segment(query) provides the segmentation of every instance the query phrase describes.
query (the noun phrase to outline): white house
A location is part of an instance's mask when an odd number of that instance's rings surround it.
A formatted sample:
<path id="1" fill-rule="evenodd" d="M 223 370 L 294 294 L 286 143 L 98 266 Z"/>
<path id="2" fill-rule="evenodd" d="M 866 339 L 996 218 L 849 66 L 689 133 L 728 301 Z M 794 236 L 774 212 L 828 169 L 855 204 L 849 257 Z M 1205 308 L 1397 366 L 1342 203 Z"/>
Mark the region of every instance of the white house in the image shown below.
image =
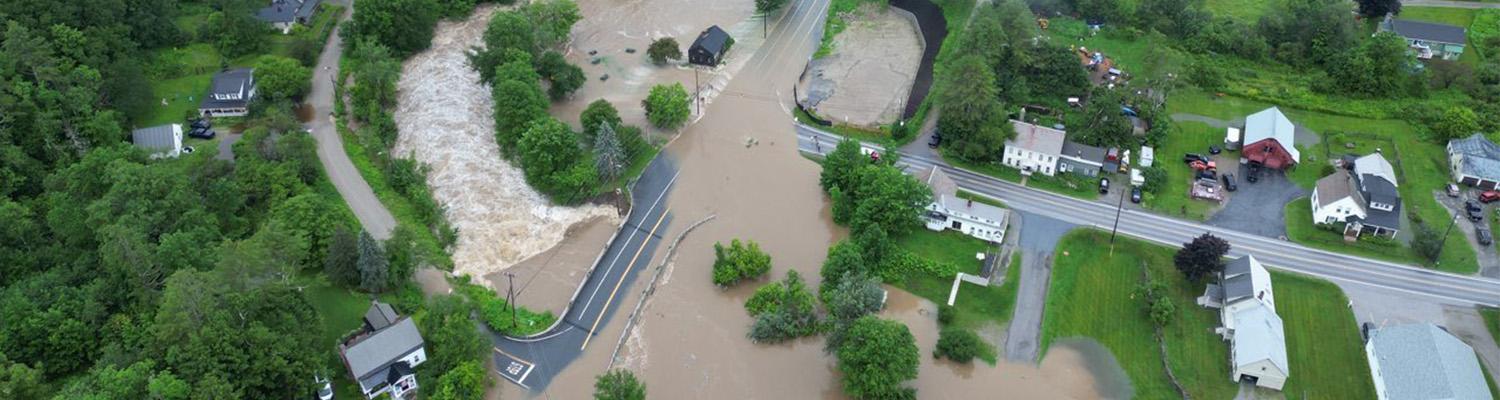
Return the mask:
<path id="1" fill-rule="evenodd" d="M 1310 198 L 1313 222 L 1317 224 L 1327 224 L 1344 223 L 1345 235 L 1371 234 L 1391 238 L 1399 232 L 1401 221 L 1401 200 L 1393 167 L 1378 151 L 1347 163 L 1333 174 L 1319 180 Z"/>
<path id="2" fill-rule="evenodd" d="M 1426 323 L 1382 327 L 1371 332 L 1365 347 L 1378 400 L 1425 400 L 1430 399 L 1487 400 L 1492 398 L 1479 362 L 1472 348 L 1438 326 Z"/>
<path id="3" fill-rule="evenodd" d="M 927 206 L 924 220 L 926 228 L 935 231 L 951 229 L 979 239 L 991 242 L 1001 242 L 1005 235 L 1009 212 L 1005 209 L 956 197 L 957 185 L 936 166 L 916 173 L 916 177 L 930 187 L 933 193 L 933 202 Z"/>
<path id="4" fill-rule="evenodd" d="M 150 158 L 176 158 L 183 152 L 182 137 L 182 126 L 178 124 L 168 124 L 139 129 L 132 131 L 132 142 L 135 146 L 152 152 Z"/>
<path id="5" fill-rule="evenodd" d="M 248 107 L 256 93 L 256 87 L 253 68 L 240 68 L 221 72 L 213 76 L 209 91 L 200 104 L 199 111 L 201 116 L 210 117 L 231 117 L 248 115 Z"/>
<path id="6" fill-rule="evenodd" d="M 354 380 L 359 384 L 362 394 L 371 399 L 387 393 L 393 398 L 402 399 L 412 395 L 418 387 L 414 368 L 426 360 L 424 342 L 413 321 L 407 317 L 397 315 L 390 305 L 376 301 L 364 316 L 365 326 L 363 330 L 339 346 L 340 355 Z"/>
<path id="7" fill-rule="evenodd" d="M 1226 264 L 1217 285 L 1209 285 L 1201 304 L 1220 308 L 1222 328 L 1216 330 L 1231 344 L 1231 381 L 1252 383 L 1257 386 L 1280 391 L 1289 375 L 1284 332 L 1282 322 L 1275 310 L 1275 299 L 1268 271 L 1252 256 L 1247 255 Z"/>
<path id="8" fill-rule="evenodd" d="M 1014 138 L 1006 141 L 1002 163 L 1007 166 L 1021 170 L 1023 175 L 1038 173 L 1048 176 L 1053 176 L 1056 172 L 1059 157 L 1062 152 L 1066 134 L 1063 131 L 1031 124 L 1016 120 L 1011 120 L 1016 134 Z"/>

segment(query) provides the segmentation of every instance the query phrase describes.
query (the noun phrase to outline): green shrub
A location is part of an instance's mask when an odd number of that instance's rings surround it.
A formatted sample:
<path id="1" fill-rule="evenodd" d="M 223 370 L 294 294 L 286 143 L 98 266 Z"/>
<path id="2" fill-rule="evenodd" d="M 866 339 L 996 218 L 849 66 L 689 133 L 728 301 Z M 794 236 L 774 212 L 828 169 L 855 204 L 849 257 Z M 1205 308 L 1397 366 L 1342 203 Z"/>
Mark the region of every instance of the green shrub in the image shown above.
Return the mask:
<path id="1" fill-rule="evenodd" d="M 938 323 L 945 326 L 951 323 L 955 317 L 956 311 L 954 307 L 949 305 L 944 304 L 939 306 L 938 311 Z"/>
<path id="2" fill-rule="evenodd" d="M 980 357 L 989 345 L 972 332 L 957 328 L 945 328 L 940 331 L 940 337 L 933 353 L 934 357 L 946 358 L 959 363 L 969 363 L 976 357 Z"/>
<path id="3" fill-rule="evenodd" d="M 756 319 L 748 335 L 753 341 L 775 343 L 815 333 L 817 329 L 817 319 L 814 310 L 815 299 L 798 273 L 794 270 L 790 270 L 782 281 L 763 286 L 747 302 L 745 307 Z"/>
<path id="4" fill-rule="evenodd" d="M 754 279 L 762 276 L 771 269 L 771 257 L 760 249 L 758 243 L 751 241 L 742 242 L 738 239 L 734 239 L 728 248 L 719 243 L 715 243 L 714 247 L 716 258 L 713 265 L 712 278 L 714 284 L 725 287 L 733 285 L 745 279 Z"/>
<path id="5" fill-rule="evenodd" d="M 539 333 L 553 324 L 557 319 L 550 311 L 539 313 L 519 307 L 513 311 L 510 304 L 498 296 L 491 289 L 470 282 L 466 275 L 454 282 L 457 291 L 469 299 L 474 305 L 481 318 L 491 329 L 506 335 L 521 336 Z"/>

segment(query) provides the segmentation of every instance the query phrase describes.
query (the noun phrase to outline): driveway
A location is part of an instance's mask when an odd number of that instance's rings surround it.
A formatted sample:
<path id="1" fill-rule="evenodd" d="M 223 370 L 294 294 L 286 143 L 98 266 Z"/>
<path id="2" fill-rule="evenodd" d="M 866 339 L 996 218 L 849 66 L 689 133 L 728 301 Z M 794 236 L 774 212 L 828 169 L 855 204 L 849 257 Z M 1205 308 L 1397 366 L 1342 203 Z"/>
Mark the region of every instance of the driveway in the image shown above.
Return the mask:
<path id="1" fill-rule="evenodd" d="M 1405 6 L 1421 6 L 1436 7 L 1459 8 L 1477 9 L 1486 8 L 1500 8 L 1500 3 L 1484 3 L 1473 1 L 1434 0 L 1404 0 L 1400 2 Z"/>
<path id="2" fill-rule="evenodd" d="M 1259 182 L 1251 183 L 1244 178 L 1248 176 L 1248 167 L 1241 163 L 1236 174 L 1238 190 L 1228 195 L 1229 199 L 1225 206 L 1207 221 L 1208 225 L 1232 229 L 1269 238 L 1279 238 L 1285 236 L 1285 205 L 1291 201 L 1307 195 L 1306 191 L 1289 180 L 1282 171 L 1261 170 Z"/>
<path id="3" fill-rule="evenodd" d="M 936 125 L 939 114 L 938 108 L 934 107 L 929 110 L 927 118 L 922 124 L 919 130 L 915 133 L 916 137 L 910 142 L 903 146 L 899 149 L 903 154 L 914 155 L 936 159 L 940 158 L 936 152 L 928 146 L 931 136 L 936 133 Z"/>
<path id="4" fill-rule="evenodd" d="M 1019 248 L 1022 259 L 1020 279 L 1014 313 L 1007 331 L 1004 356 L 1007 360 L 1029 363 L 1036 362 L 1039 354 L 1040 330 L 1049 286 L 1052 263 L 1055 247 L 1060 238 L 1077 225 L 1040 215 L 1017 211 L 1013 213 L 1021 222 Z"/>
<path id="5" fill-rule="evenodd" d="M 1484 219 L 1476 223 L 1466 218 L 1459 218 L 1457 224 L 1450 224 L 1445 221 L 1430 221 L 1432 229 L 1442 232 L 1449 230 L 1449 225 L 1453 225 L 1451 234 L 1461 234 L 1466 238 L 1466 242 L 1475 250 L 1480 268 L 1480 275 L 1491 278 L 1500 278 L 1500 254 L 1493 245 L 1479 245 L 1475 231 L 1476 225 L 1489 229 L 1489 219 L 1496 217 L 1495 206 L 1482 204 Z M 1464 200 L 1474 199 L 1478 192 L 1473 190 L 1465 190 L 1463 195 L 1457 198 L 1449 197 L 1442 193 L 1433 192 L 1433 196 L 1452 214 L 1466 215 L 1464 211 Z"/>

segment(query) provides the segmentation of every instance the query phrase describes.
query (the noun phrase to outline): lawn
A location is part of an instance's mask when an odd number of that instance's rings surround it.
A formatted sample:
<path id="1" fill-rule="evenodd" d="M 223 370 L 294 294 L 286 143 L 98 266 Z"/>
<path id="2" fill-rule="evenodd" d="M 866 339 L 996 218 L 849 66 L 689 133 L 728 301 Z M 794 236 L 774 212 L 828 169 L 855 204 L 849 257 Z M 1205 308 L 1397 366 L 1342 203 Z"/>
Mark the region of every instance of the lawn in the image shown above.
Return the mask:
<path id="1" fill-rule="evenodd" d="M 1306 246 L 1330 251 L 1351 254 L 1369 258 L 1401 263 L 1421 264 L 1425 261 L 1407 246 L 1386 240 L 1365 238 L 1353 243 L 1344 242 L 1342 233 L 1324 229 L 1313 223 L 1310 199 L 1305 196 L 1289 202 L 1285 207 L 1287 238 L 1292 241 Z"/>
<path id="2" fill-rule="evenodd" d="M 1440 7 L 1405 6 L 1401 8 L 1398 19 L 1436 23 L 1468 28 L 1472 23 L 1477 13 L 1475 9 Z"/>
<path id="3" fill-rule="evenodd" d="M 1260 16 L 1266 12 L 1271 5 L 1269 1 L 1259 0 L 1205 0 L 1205 8 L 1216 16 L 1228 17 L 1243 21 L 1254 22 L 1258 20 Z"/>
<path id="4" fill-rule="evenodd" d="M 1185 153 L 1207 154 L 1208 147 L 1214 145 L 1222 147 L 1224 131 L 1199 122 L 1180 122 L 1175 124 L 1177 128 L 1175 134 L 1168 136 L 1162 146 L 1156 150 L 1157 158 L 1152 167 L 1166 171 L 1167 180 L 1160 192 L 1148 194 L 1143 201 L 1144 207 L 1160 213 L 1193 220 L 1205 220 L 1210 212 L 1217 206 L 1214 202 L 1191 198 L 1190 191 L 1196 176 L 1196 171 L 1179 162 L 1178 156 Z M 1220 156 L 1225 160 L 1237 160 L 1237 152 L 1227 152 Z M 1226 171 L 1232 171 L 1231 166 L 1220 166 Z"/>
<path id="5" fill-rule="evenodd" d="M 1426 138 L 1426 129 L 1400 120 L 1364 118 L 1282 107 L 1282 111 L 1295 123 L 1318 132 L 1343 131 L 1347 140 L 1356 142 L 1356 149 L 1390 145 L 1381 149 L 1397 169 L 1399 188 L 1408 217 L 1414 222 L 1427 222 L 1436 229 L 1449 218 L 1448 211 L 1434 198 L 1433 193 L 1441 190 L 1450 181 L 1447 169 L 1447 157 L 1443 146 Z M 1170 113 L 1190 113 L 1223 119 L 1237 119 L 1270 106 L 1266 103 L 1234 96 L 1217 96 L 1191 89 L 1177 91 L 1168 103 Z M 1453 235 L 1448 238 L 1436 269 L 1470 275 L 1478 270 L 1476 255 L 1462 235 Z M 1316 146 L 1303 152 L 1303 165 L 1292 172 L 1292 179 L 1307 188 L 1321 176 L 1322 168 L 1314 167 L 1314 163 L 1326 163 L 1329 156 L 1350 151 L 1340 146 L 1335 150 Z"/>
<path id="6" fill-rule="evenodd" d="M 989 323 L 1004 324 L 1010 320 L 1014 306 L 1020 271 L 1019 265 L 1020 257 L 1015 256 L 1008 270 L 1003 285 L 982 287 L 966 283 L 962 284 L 955 302 L 955 316 L 950 326 L 975 331 Z M 979 274 L 980 264 L 974 257 L 975 253 L 993 249 L 993 245 L 954 231 L 933 232 L 923 229 L 906 234 L 897 241 L 899 246 L 919 256 L 930 260 L 953 263 L 959 267 L 958 271 L 971 274 Z M 953 282 L 953 277 L 913 276 L 895 286 L 938 304 L 946 304 Z"/>
<path id="7" fill-rule="evenodd" d="M 1039 174 L 1034 174 L 1028 178 L 1026 186 L 1086 200 L 1094 200 L 1098 198 L 1098 178 L 1092 178 L 1066 173 L 1061 173 L 1051 177 Z M 1003 166 L 996 163 L 974 163 L 944 154 L 942 159 L 951 165 L 985 175 L 1012 182 L 1019 183 L 1023 180 L 1019 170 Z M 1122 180 L 1112 177 L 1116 182 L 1123 182 Z"/>
<path id="8" fill-rule="evenodd" d="M 1190 59 L 1188 55 L 1170 46 L 1172 40 L 1159 34 L 1142 34 L 1135 36 L 1108 29 L 1102 31 L 1098 34 L 1090 35 L 1084 22 L 1076 19 L 1061 17 L 1050 19 L 1048 30 L 1044 34 L 1068 43 L 1075 43 L 1092 51 L 1100 52 L 1111 60 L 1117 68 L 1137 78 L 1163 77 L 1166 73 L 1179 71 L 1184 63 Z"/>
<path id="9" fill-rule="evenodd" d="M 1486 328 L 1497 342 L 1500 342 L 1500 309 L 1485 307 L 1481 307 L 1479 311 L 1485 323 Z"/>
<path id="10" fill-rule="evenodd" d="M 1122 239 L 1111 256 L 1108 234 L 1097 230 L 1078 230 L 1067 235 L 1058 243 L 1042 327 L 1042 350 L 1058 339 L 1073 337 L 1088 337 L 1108 348 L 1129 376 L 1137 399 L 1180 398 L 1165 372 L 1153 325 L 1144 314 L 1144 303 L 1134 296 L 1135 288 L 1145 273 L 1168 284 L 1179 313 L 1163 331 L 1173 371 L 1193 398 L 1226 399 L 1233 397 L 1237 387 L 1229 380 L 1228 345 L 1211 331 L 1218 326 L 1218 312 L 1196 306 L 1194 299 L 1203 292 L 1204 284 L 1188 282 L 1172 268 L 1172 249 L 1132 239 Z"/>
<path id="11" fill-rule="evenodd" d="M 1371 399 L 1376 398 L 1363 345 L 1358 326 L 1348 305 L 1348 300 L 1338 287 L 1330 282 L 1295 274 L 1272 271 L 1273 289 L 1276 294 L 1276 312 L 1284 321 L 1290 375 L 1283 390 L 1287 397 L 1313 399 L 1330 398 Z"/>
<path id="12" fill-rule="evenodd" d="M 196 111 L 198 106 L 207 90 L 212 73 L 200 74 L 183 76 L 177 78 L 154 81 L 152 87 L 154 95 L 158 102 L 150 116 L 139 122 L 137 126 L 146 127 L 172 123 L 184 123 L 190 112 Z M 162 100 L 167 101 L 166 105 L 159 105 Z"/>
<path id="13" fill-rule="evenodd" d="M 957 192 L 956 196 L 961 199 L 970 200 L 983 204 L 989 205 L 1002 208 L 1008 208 L 1008 206 L 1003 202 L 999 200 L 986 196 L 960 189 Z"/>
<path id="14" fill-rule="evenodd" d="M 327 352 L 327 367 L 338 398 L 357 398 L 358 390 L 354 383 L 349 380 L 347 371 L 339 358 L 337 351 L 338 342 L 347 334 L 361 327 L 363 315 L 370 305 L 370 296 L 332 285 L 321 274 L 303 279 L 304 291 L 308 300 L 321 316 L 320 337 L 319 341 Z"/>

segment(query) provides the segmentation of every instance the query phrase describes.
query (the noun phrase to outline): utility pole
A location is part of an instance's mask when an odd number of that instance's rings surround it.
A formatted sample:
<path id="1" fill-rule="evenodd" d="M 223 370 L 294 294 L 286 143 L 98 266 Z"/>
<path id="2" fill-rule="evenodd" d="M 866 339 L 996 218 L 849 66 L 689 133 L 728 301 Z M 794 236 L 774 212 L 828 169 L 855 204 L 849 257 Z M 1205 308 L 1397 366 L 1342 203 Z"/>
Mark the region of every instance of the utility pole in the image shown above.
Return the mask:
<path id="1" fill-rule="evenodd" d="M 1110 254 L 1112 257 L 1115 246 L 1115 239 L 1117 235 L 1119 223 L 1123 209 L 1123 204 L 1125 193 L 1121 192 L 1119 197 L 1120 198 L 1117 205 L 1117 212 L 1111 233 L 1110 244 Z"/>
<path id="2" fill-rule="evenodd" d="M 701 97 L 701 85 L 699 82 L 699 68 L 695 66 L 691 68 L 693 68 L 695 72 L 695 88 L 693 101 L 695 109 L 695 113 L 701 114 L 701 106 L 699 100 Z"/>
<path id="3" fill-rule="evenodd" d="M 1437 258 L 1440 257 L 1442 250 L 1446 243 L 1446 239 L 1456 224 L 1461 215 L 1455 212 L 1453 216 L 1450 220 L 1450 224 L 1439 242 L 1438 250 L 1430 260 L 1437 264 Z"/>
<path id="4" fill-rule="evenodd" d="M 509 279 L 509 287 L 507 295 L 507 301 L 511 307 L 512 314 L 513 329 L 518 327 L 517 311 L 515 302 L 514 287 L 514 280 L 515 274 L 511 272 L 506 272 L 505 274 Z"/>

